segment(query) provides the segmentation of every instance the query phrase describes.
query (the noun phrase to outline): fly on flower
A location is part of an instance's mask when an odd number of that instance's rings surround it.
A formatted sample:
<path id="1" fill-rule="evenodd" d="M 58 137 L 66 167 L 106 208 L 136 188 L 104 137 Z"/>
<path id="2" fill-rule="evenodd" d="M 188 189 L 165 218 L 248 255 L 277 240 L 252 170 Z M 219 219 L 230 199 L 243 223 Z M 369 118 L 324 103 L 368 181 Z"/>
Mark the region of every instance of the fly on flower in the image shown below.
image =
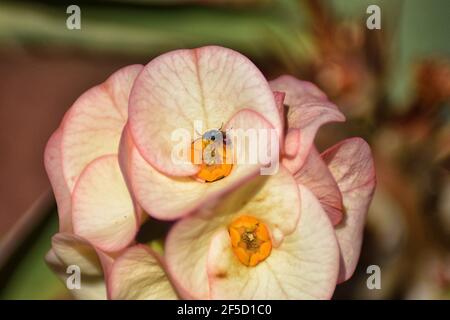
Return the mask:
<path id="1" fill-rule="evenodd" d="M 232 161 L 230 155 L 232 154 L 231 143 L 227 137 L 226 133 L 222 128 L 224 124 L 218 129 L 211 129 L 202 134 L 201 137 L 193 141 L 191 147 L 191 161 L 195 164 L 200 164 L 200 170 L 195 176 L 196 180 L 207 182 L 213 182 L 222 179 L 229 175 L 233 167 Z"/>

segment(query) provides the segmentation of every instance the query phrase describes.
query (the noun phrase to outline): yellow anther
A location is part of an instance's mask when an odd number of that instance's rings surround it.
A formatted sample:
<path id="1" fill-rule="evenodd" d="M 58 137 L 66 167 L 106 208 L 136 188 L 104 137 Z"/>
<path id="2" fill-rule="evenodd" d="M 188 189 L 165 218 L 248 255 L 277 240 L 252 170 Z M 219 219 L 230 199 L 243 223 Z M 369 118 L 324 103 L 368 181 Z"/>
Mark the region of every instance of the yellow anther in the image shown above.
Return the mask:
<path id="1" fill-rule="evenodd" d="M 230 224 L 228 228 L 231 240 L 231 244 L 233 251 L 240 262 L 245 265 L 252 267 L 264 260 L 271 254 L 272 244 L 269 234 L 269 232 L 265 224 L 253 217 L 249 216 L 241 216 Z"/>

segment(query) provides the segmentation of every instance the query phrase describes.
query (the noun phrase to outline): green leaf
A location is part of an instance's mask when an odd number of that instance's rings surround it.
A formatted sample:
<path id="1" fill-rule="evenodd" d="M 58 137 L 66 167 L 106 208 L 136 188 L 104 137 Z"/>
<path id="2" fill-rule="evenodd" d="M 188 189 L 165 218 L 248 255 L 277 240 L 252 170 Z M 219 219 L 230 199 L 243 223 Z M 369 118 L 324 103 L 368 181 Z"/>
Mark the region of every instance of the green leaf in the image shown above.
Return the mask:
<path id="1" fill-rule="evenodd" d="M 29 5 L 8 3 L 0 5 L 0 42 L 13 43 L 21 42 L 29 44 L 62 45 L 86 49 L 91 51 L 114 52 L 124 54 L 144 55 L 150 57 L 175 48 L 183 48 L 214 44 L 230 47 L 254 57 L 276 57 L 293 60 L 296 64 L 311 54 L 311 43 L 308 33 L 303 31 L 304 16 L 303 11 L 296 1 L 285 0 L 264 6 L 231 8 L 204 6 L 145 6 L 141 7 L 131 6 L 81 5 L 81 30 L 70 30 L 66 28 L 67 12 L 63 5 Z"/>

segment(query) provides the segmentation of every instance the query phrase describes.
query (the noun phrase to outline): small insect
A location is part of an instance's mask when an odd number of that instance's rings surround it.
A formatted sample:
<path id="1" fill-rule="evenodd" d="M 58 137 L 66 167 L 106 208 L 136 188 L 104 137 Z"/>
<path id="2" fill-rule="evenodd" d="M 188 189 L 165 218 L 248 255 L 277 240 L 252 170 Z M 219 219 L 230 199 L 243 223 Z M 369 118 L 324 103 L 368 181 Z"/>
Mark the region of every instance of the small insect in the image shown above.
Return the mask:
<path id="1" fill-rule="evenodd" d="M 226 132 L 222 130 L 223 123 L 219 129 L 212 129 L 207 131 L 201 135 L 201 139 L 203 143 L 203 160 L 207 165 L 211 165 L 220 164 L 223 162 L 223 152 L 221 152 L 222 148 L 230 144 L 227 138 Z"/>

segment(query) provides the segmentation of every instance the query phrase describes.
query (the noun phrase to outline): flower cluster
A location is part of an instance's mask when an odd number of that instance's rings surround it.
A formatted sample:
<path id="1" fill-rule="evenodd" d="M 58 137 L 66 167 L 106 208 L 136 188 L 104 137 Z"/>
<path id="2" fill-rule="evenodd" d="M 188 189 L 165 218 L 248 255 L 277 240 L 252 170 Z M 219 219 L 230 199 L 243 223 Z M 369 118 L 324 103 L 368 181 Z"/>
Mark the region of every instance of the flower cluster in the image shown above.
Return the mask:
<path id="1" fill-rule="evenodd" d="M 52 247 L 46 257 L 48 264 L 63 280 L 68 277 L 66 270 L 69 265 L 77 265 L 82 272 L 81 289 L 71 291 L 77 298 L 142 299 L 325 299 L 331 298 L 337 284 L 350 278 L 358 262 L 365 218 L 375 187 L 375 171 L 369 147 L 361 138 L 349 138 L 320 153 L 314 146 L 315 134 L 324 123 L 345 121 L 344 116 L 315 85 L 289 76 L 283 76 L 268 82 L 254 64 L 240 53 L 221 47 L 209 46 L 191 50 L 178 50 L 161 55 L 145 66 L 133 65 L 120 69 L 101 84 L 85 92 L 67 112 L 60 126 L 50 138 L 45 151 L 45 164 L 54 192 L 58 207 L 60 230 L 52 239 Z M 239 144 L 229 134 L 230 130 L 244 132 L 273 132 L 276 140 L 258 145 L 269 156 L 263 161 L 222 161 L 227 154 L 244 153 L 244 159 L 251 158 L 252 147 L 235 152 Z M 137 243 L 136 236 L 144 223 L 154 220 L 175 221 L 164 240 L 163 251 L 153 250 L 150 245 Z M 188 157 L 176 159 L 174 132 L 181 129 L 197 136 L 180 141 L 183 149 L 199 155 L 200 163 Z M 261 173 L 275 162 L 277 169 L 265 174 Z M 198 133 L 195 126 L 199 121 L 205 129 Z M 244 140 L 254 144 L 247 135 Z"/>

